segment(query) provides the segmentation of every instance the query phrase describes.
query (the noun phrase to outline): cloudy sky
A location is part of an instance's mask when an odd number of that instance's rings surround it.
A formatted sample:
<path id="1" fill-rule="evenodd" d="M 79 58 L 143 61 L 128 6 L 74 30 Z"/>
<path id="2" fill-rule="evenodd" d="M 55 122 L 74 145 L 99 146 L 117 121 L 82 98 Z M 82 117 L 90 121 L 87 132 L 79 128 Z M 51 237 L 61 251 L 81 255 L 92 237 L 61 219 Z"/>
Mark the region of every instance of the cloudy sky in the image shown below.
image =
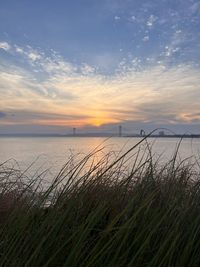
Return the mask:
<path id="1" fill-rule="evenodd" d="M 129 0 L 75 0 L 71 1 L 59 0 L 0 0 L 0 133 L 69 133 L 74 126 L 83 132 L 94 131 L 104 132 L 115 131 L 117 125 L 121 124 L 127 133 L 137 132 L 142 128 L 149 130 L 158 127 L 166 127 L 177 132 L 200 132 L 200 23 L 200 0 L 157 0 L 153 1 Z"/>

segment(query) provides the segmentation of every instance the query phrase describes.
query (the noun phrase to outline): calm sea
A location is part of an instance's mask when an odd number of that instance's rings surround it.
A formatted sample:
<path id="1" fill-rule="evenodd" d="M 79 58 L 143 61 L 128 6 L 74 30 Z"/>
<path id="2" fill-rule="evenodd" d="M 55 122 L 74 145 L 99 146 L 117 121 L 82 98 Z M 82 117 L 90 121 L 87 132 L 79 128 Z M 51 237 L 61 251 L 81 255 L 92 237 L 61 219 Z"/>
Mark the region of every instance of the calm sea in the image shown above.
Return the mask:
<path id="1" fill-rule="evenodd" d="M 19 167 L 24 171 L 30 164 L 34 164 L 30 168 L 32 172 L 35 171 L 41 172 L 42 170 L 49 169 L 52 174 L 54 174 L 66 163 L 70 156 L 78 154 L 79 158 L 87 154 L 96 148 L 105 148 L 97 155 L 100 157 L 111 151 L 121 151 L 120 153 L 124 152 L 140 141 L 140 138 L 127 138 L 123 137 L 119 138 L 114 137 L 109 139 L 98 137 L 44 137 L 0 137 L 0 163 L 10 160 L 9 163 L 10 164 L 16 161 Z M 169 160 L 172 156 L 180 139 L 172 138 L 149 138 L 148 140 L 149 146 L 152 146 L 152 152 L 155 158 L 160 156 L 162 162 Z M 183 139 L 179 149 L 179 158 L 183 159 L 185 158 L 192 157 L 192 159 L 200 157 L 200 139 Z M 140 147 L 142 154 L 145 150 L 146 146 L 145 143 Z M 138 148 L 137 147 L 132 154 L 136 152 Z"/>

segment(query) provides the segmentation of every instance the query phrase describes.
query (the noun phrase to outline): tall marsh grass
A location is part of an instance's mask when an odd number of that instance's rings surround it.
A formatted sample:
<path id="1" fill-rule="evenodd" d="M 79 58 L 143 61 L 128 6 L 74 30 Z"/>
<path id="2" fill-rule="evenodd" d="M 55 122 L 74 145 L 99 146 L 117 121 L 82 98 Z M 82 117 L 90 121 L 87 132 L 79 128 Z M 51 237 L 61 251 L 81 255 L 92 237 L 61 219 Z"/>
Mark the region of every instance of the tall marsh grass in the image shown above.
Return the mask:
<path id="1" fill-rule="evenodd" d="M 26 172 L 21 172 L 15 165 L 11 166 L 7 163 L 1 163 L 0 168 L 0 266 L 24 266 L 28 267 L 51 266 L 67 266 L 71 267 L 86 266 L 90 267 L 99 266 L 146 266 L 150 267 L 163 266 L 178 266 L 182 267 L 200 266 L 200 176 L 197 168 L 185 161 L 177 161 L 177 151 L 171 161 L 163 165 L 154 160 L 148 145 L 147 146 L 148 153 L 141 156 L 137 145 L 122 155 L 107 154 L 98 161 L 92 160 L 98 151 L 94 151 L 75 164 L 71 159 L 62 168 L 50 185 L 44 186 L 40 176 L 33 179 L 26 178 Z M 85 167 L 90 161 L 90 165 L 85 172 Z"/>

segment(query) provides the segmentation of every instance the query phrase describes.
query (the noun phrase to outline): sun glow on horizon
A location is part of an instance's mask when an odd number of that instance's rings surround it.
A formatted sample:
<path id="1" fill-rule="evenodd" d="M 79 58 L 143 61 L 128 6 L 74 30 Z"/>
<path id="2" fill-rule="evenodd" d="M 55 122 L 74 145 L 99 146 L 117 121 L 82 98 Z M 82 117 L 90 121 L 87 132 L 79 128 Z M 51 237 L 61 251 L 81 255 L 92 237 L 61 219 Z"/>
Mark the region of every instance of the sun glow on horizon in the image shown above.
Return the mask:
<path id="1" fill-rule="evenodd" d="M 103 125 L 108 124 L 116 123 L 119 121 L 111 118 L 99 117 L 95 117 L 93 118 L 92 118 L 88 120 L 88 124 L 96 127 L 99 127 Z"/>
<path id="2" fill-rule="evenodd" d="M 59 117 L 59 112 L 56 119 L 50 118 L 46 119 L 32 120 L 32 124 L 45 125 L 63 126 L 66 127 L 78 127 L 82 128 L 83 127 L 90 126 L 99 127 L 106 124 L 111 124 L 118 123 L 121 121 L 118 119 L 114 118 L 113 119 L 111 114 L 109 115 L 102 113 L 104 112 L 96 111 L 92 111 L 92 112 L 88 110 L 89 111 L 85 111 L 85 112 L 82 119 L 81 116 L 81 114 L 79 119 L 74 119 L 76 118 L 69 120 L 67 117 L 70 116 L 66 114 L 66 118 L 65 119 L 65 115 L 61 114 L 62 119 L 60 118 Z M 76 116 L 80 116 L 77 114 L 76 112 Z M 72 115 L 71 115 L 72 117 L 74 116 Z M 93 115 L 90 114 L 92 113 Z"/>
<path id="3" fill-rule="evenodd" d="M 98 109 L 94 109 L 86 111 L 86 113 L 89 117 L 89 118 L 85 120 L 85 124 L 97 127 L 99 127 L 103 125 L 108 124 L 118 123 L 119 121 L 120 120 L 116 119 L 111 115 L 114 115 L 102 110 L 103 106 L 103 103 L 101 108 L 100 105 Z"/>

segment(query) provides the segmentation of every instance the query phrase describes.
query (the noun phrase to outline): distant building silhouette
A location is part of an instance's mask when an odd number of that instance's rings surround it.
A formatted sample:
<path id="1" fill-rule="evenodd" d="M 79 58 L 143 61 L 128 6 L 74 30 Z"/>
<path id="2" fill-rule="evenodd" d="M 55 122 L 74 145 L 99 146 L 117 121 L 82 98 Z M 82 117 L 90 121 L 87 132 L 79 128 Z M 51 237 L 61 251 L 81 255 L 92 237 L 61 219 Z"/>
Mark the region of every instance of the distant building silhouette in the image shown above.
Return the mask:
<path id="1" fill-rule="evenodd" d="M 76 134 L 76 128 L 73 128 L 73 136 L 77 135 Z"/>
<path id="2" fill-rule="evenodd" d="M 119 137 L 123 136 L 122 135 L 122 127 L 123 126 L 119 125 Z"/>
<path id="3" fill-rule="evenodd" d="M 165 132 L 164 131 L 160 131 L 159 134 L 159 136 L 164 136 L 165 134 Z"/>
<path id="4" fill-rule="evenodd" d="M 140 136 L 145 136 L 145 132 L 142 128 L 140 131 Z"/>

